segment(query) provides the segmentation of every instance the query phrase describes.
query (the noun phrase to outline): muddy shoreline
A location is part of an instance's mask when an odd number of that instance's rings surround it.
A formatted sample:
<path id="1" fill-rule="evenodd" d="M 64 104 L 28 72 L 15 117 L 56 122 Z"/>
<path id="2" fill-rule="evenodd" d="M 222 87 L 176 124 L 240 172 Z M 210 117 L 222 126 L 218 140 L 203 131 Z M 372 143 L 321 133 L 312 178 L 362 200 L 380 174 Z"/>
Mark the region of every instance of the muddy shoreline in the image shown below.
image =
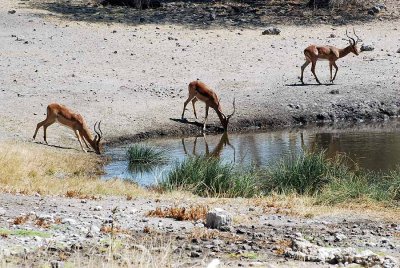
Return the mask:
<path id="1" fill-rule="evenodd" d="M 388 113 L 386 110 L 373 111 L 368 111 L 364 114 L 355 111 L 352 115 L 348 114 L 343 118 L 337 118 L 334 120 L 320 120 L 325 115 L 311 113 L 307 115 L 303 114 L 298 116 L 294 116 L 290 119 L 284 118 L 261 118 L 243 119 L 239 121 L 233 122 L 229 125 L 228 133 L 238 133 L 259 132 L 272 131 L 293 130 L 302 128 L 332 126 L 337 128 L 350 127 L 359 124 L 384 123 L 383 122 L 389 123 L 399 118 L 400 113 L 400 109 L 397 111 L 392 111 Z M 133 142 L 141 142 L 149 139 L 183 137 L 198 135 L 202 134 L 201 124 L 199 121 L 186 123 L 179 127 L 161 127 L 157 129 L 134 134 L 130 135 L 126 135 L 109 138 L 104 142 L 104 146 L 116 146 Z M 223 128 L 215 124 L 208 124 L 205 134 L 209 134 L 213 135 L 223 133 Z M 327 114 L 331 118 L 331 114 Z"/>

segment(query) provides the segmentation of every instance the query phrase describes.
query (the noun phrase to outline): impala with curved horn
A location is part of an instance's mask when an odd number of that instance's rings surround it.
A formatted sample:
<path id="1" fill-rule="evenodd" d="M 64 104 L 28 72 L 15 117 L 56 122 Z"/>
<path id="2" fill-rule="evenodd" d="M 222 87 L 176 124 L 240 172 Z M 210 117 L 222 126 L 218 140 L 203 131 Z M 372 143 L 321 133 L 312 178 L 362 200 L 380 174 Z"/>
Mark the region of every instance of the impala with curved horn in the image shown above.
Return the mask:
<path id="1" fill-rule="evenodd" d="M 235 98 L 233 101 L 233 110 L 232 114 L 226 116 L 222 111 L 219 98 L 215 92 L 202 82 L 197 80 L 190 82 L 188 87 L 189 95 L 187 99 L 184 104 L 182 115 L 182 120 L 184 119 L 184 115 L 187 104 L 192 100 L 193 110 L 194 114 L 197 120 L 197 116 L 195 106 L 196 101 L 200 100 L 205 103 L 206 107 L 205 112 L 205 117 L 203 125 L 203 132 L 206 128 L 206 123 L 208 116 L 209 109 L 210 107 L 215 110 L 225 131 L 226 131 L 229 123 L 230 118 L 234 115 L 235 111 Z"/>
<path id="2" fill-rule="evenodd" d="M 311 45 L 307 47 L 304 51 L 304 56 L 305 54 L 306 61 L 301 67 L 301 75 L 300 79 L 303 85 L 304 84 L 303 80 L 303 76 L 304 70 L 311 62 L 311 70 L 317 82 L 321 84 L 319 80 L 316 75 L 315 70 L 317 60 L 321 59 L 329 61 L 330 71 L 330 80 L 331 84 L 335 80 L 338 68 L 335 62 L 340 58 L 344 57 L 350 53 L 354 53 L 355 55 L 359 55 L 359 50 L 357 46 L 358 42 L 362 41 L 355 32 L 353 27 L 353 32 L 356 38 L 357 36 L 357 41 L 353 38 L 349 36 L 346 29 L 346 35 L 350 44 L 344 48 L 337 48 L 333 46 L 321 46 Z M 335 73 L 332 78 L 332 67 L 336 68 L 335 69 Z"/>
<path id="3" fill-rule="evenodd" d="M 38 123 L 34 134 L 33 139 L 35 139 L 39 128 L 43 126 L 44 136 L 44 140 L 47 144 L 46 135 L 46 129 L 51 125 L 56 122 L 57 122 L 72 129 L 74 132 L 78 140 L 83 151 L 87 152 L 84 148 L 82 142 L 83 141 L 89 150 L 88 142 L 97 154 L 100 154 L 100 142 L 102 138 L 103 134 L 100 127 L 102 121 L 94 123 L 94 131 L 96 134 L 94 138 L 92 136 L 90 131 L 81 115 L 74 112 L 65 106 L 57 103 L 53 103 L 47 106 L 47 116 L 45 120 Z"/>

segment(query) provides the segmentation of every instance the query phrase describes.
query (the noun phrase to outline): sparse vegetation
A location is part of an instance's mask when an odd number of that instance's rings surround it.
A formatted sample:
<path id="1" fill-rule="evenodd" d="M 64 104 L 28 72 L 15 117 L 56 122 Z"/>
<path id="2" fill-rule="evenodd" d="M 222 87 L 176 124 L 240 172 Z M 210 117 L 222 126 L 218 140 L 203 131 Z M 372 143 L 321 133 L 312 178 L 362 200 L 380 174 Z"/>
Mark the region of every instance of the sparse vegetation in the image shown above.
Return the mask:
<path id="1" fill-rule="evenodd" d="M 161 182 L 161 187 L 167 190 L 185 190 L 201 196 L 216 197 L 253 197 L 259 193 L 259 188 L 257 182 L 257 177 L 255 171 L 251 170 L 241 170 L 235 169 L 233 165 L 223 163 L 220 159 L 201 156 L 202 157 L 192 157 L 185 159 L 182 163 L 177 163 L 171 172 L 167 176 L 165 180 Z"/>

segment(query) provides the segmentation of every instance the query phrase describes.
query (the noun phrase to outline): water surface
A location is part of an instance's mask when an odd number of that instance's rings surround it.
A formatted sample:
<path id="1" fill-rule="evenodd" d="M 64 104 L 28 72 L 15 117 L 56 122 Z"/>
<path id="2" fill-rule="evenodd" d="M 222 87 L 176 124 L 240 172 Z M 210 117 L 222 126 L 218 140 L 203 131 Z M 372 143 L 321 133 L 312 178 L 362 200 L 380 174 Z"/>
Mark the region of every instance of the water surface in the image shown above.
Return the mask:
<path id="1" fill-rule="evenodd" d="M 256 133 L 209 135 L 205 136 L 178 138 L 149 140 L 143 143 L 167 150 L 169 164 L 157 166 L 150 169 L 142 168 L 129 170 L 126 152 L 130 145 L 123 145 L 107 149 L 106 153 L 112 160 L 105 167 L 106 174 L 104 178 L 112 178 L 116 177 L 135 181 L 142 185 L 149 185 L 154 184 L 166 174 L 177 161 L 181 161 L 189 155 L 213 155 L 222 159 L 226 162 L 231 162 L 237 164 L 251 164 L 259 166 L 268 166 L 288 155 L 301 152 L 302 148 L 318 148 L 325 149 L 329 157 L 341 153 L 345 153 L 360 167 L 368 170 L 385 171 L 396 168 L 400 162 L 400 132 L 398 128 L 400 121 L 393 121 L 389 123 L 348 127 L 339 129 L 334 127 L 317 127 L 287 131 Z"/>

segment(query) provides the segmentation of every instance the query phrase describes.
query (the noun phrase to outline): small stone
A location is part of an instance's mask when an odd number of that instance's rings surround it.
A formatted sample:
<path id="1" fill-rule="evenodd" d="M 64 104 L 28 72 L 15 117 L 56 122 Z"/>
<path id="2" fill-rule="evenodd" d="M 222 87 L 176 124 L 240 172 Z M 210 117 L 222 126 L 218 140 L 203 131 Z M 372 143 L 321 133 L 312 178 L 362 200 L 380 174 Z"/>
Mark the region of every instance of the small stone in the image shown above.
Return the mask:
<path id="1" fill-rule="evenodd" d="M 8 13 L 11 14 L 15 14 L 16 12 L 16 10 L 9 10 Z"/>
<path id="2" fill-rule="evenodd" d="M 373 46 L 369 44 L 362 44 L 361 49 L 360 47 L 360 51 L 372 51 L 374 50 L 374 46 Z"/>
<path id="3" fill-rule="evenodd" d="M 5 215 L 6 211 L 3 207 L 0 207 L 0 216 Z"/>
<path id="4" fill-rule="evenodd" d="M 333 241 L 338 242 L 345 240 L 346 238 L 347 240 L 347 236 L 343 234 L 339 233 L 338 233 L 336 234 L 335 235 L 335 240 Z"/>
<path id="5" fill-rule="evenodd" d="M 400 47 L 397 51 L 397 53 L 400 53 Z"/>
<path id="6" fill-rule="evenodd" d="M 96 206 L 94 209 L 94 211 L 99 211 L 103 209 L 102 206 Z"/>
<path id="7" fill-rule="evenodd" d="M 199 252 L 193 251 L 190 253 L 190 257 L 195 258 L 200 257 L 201 254 Z"/>
<path id="8" fill-rule="evenodd" d="M 329 93 L 334 95 L 335 94 L 339 94 L 339 90 L 337 89 L 333 89 L 335 90 L 331 90 Z"/>
<path id="9" fill-rule="evenodd" d="M 261 35 L 278 35 L 280 34 L 281 30 L 275 27 L 269 27 L 261 33 L 263 34 Z"/>

